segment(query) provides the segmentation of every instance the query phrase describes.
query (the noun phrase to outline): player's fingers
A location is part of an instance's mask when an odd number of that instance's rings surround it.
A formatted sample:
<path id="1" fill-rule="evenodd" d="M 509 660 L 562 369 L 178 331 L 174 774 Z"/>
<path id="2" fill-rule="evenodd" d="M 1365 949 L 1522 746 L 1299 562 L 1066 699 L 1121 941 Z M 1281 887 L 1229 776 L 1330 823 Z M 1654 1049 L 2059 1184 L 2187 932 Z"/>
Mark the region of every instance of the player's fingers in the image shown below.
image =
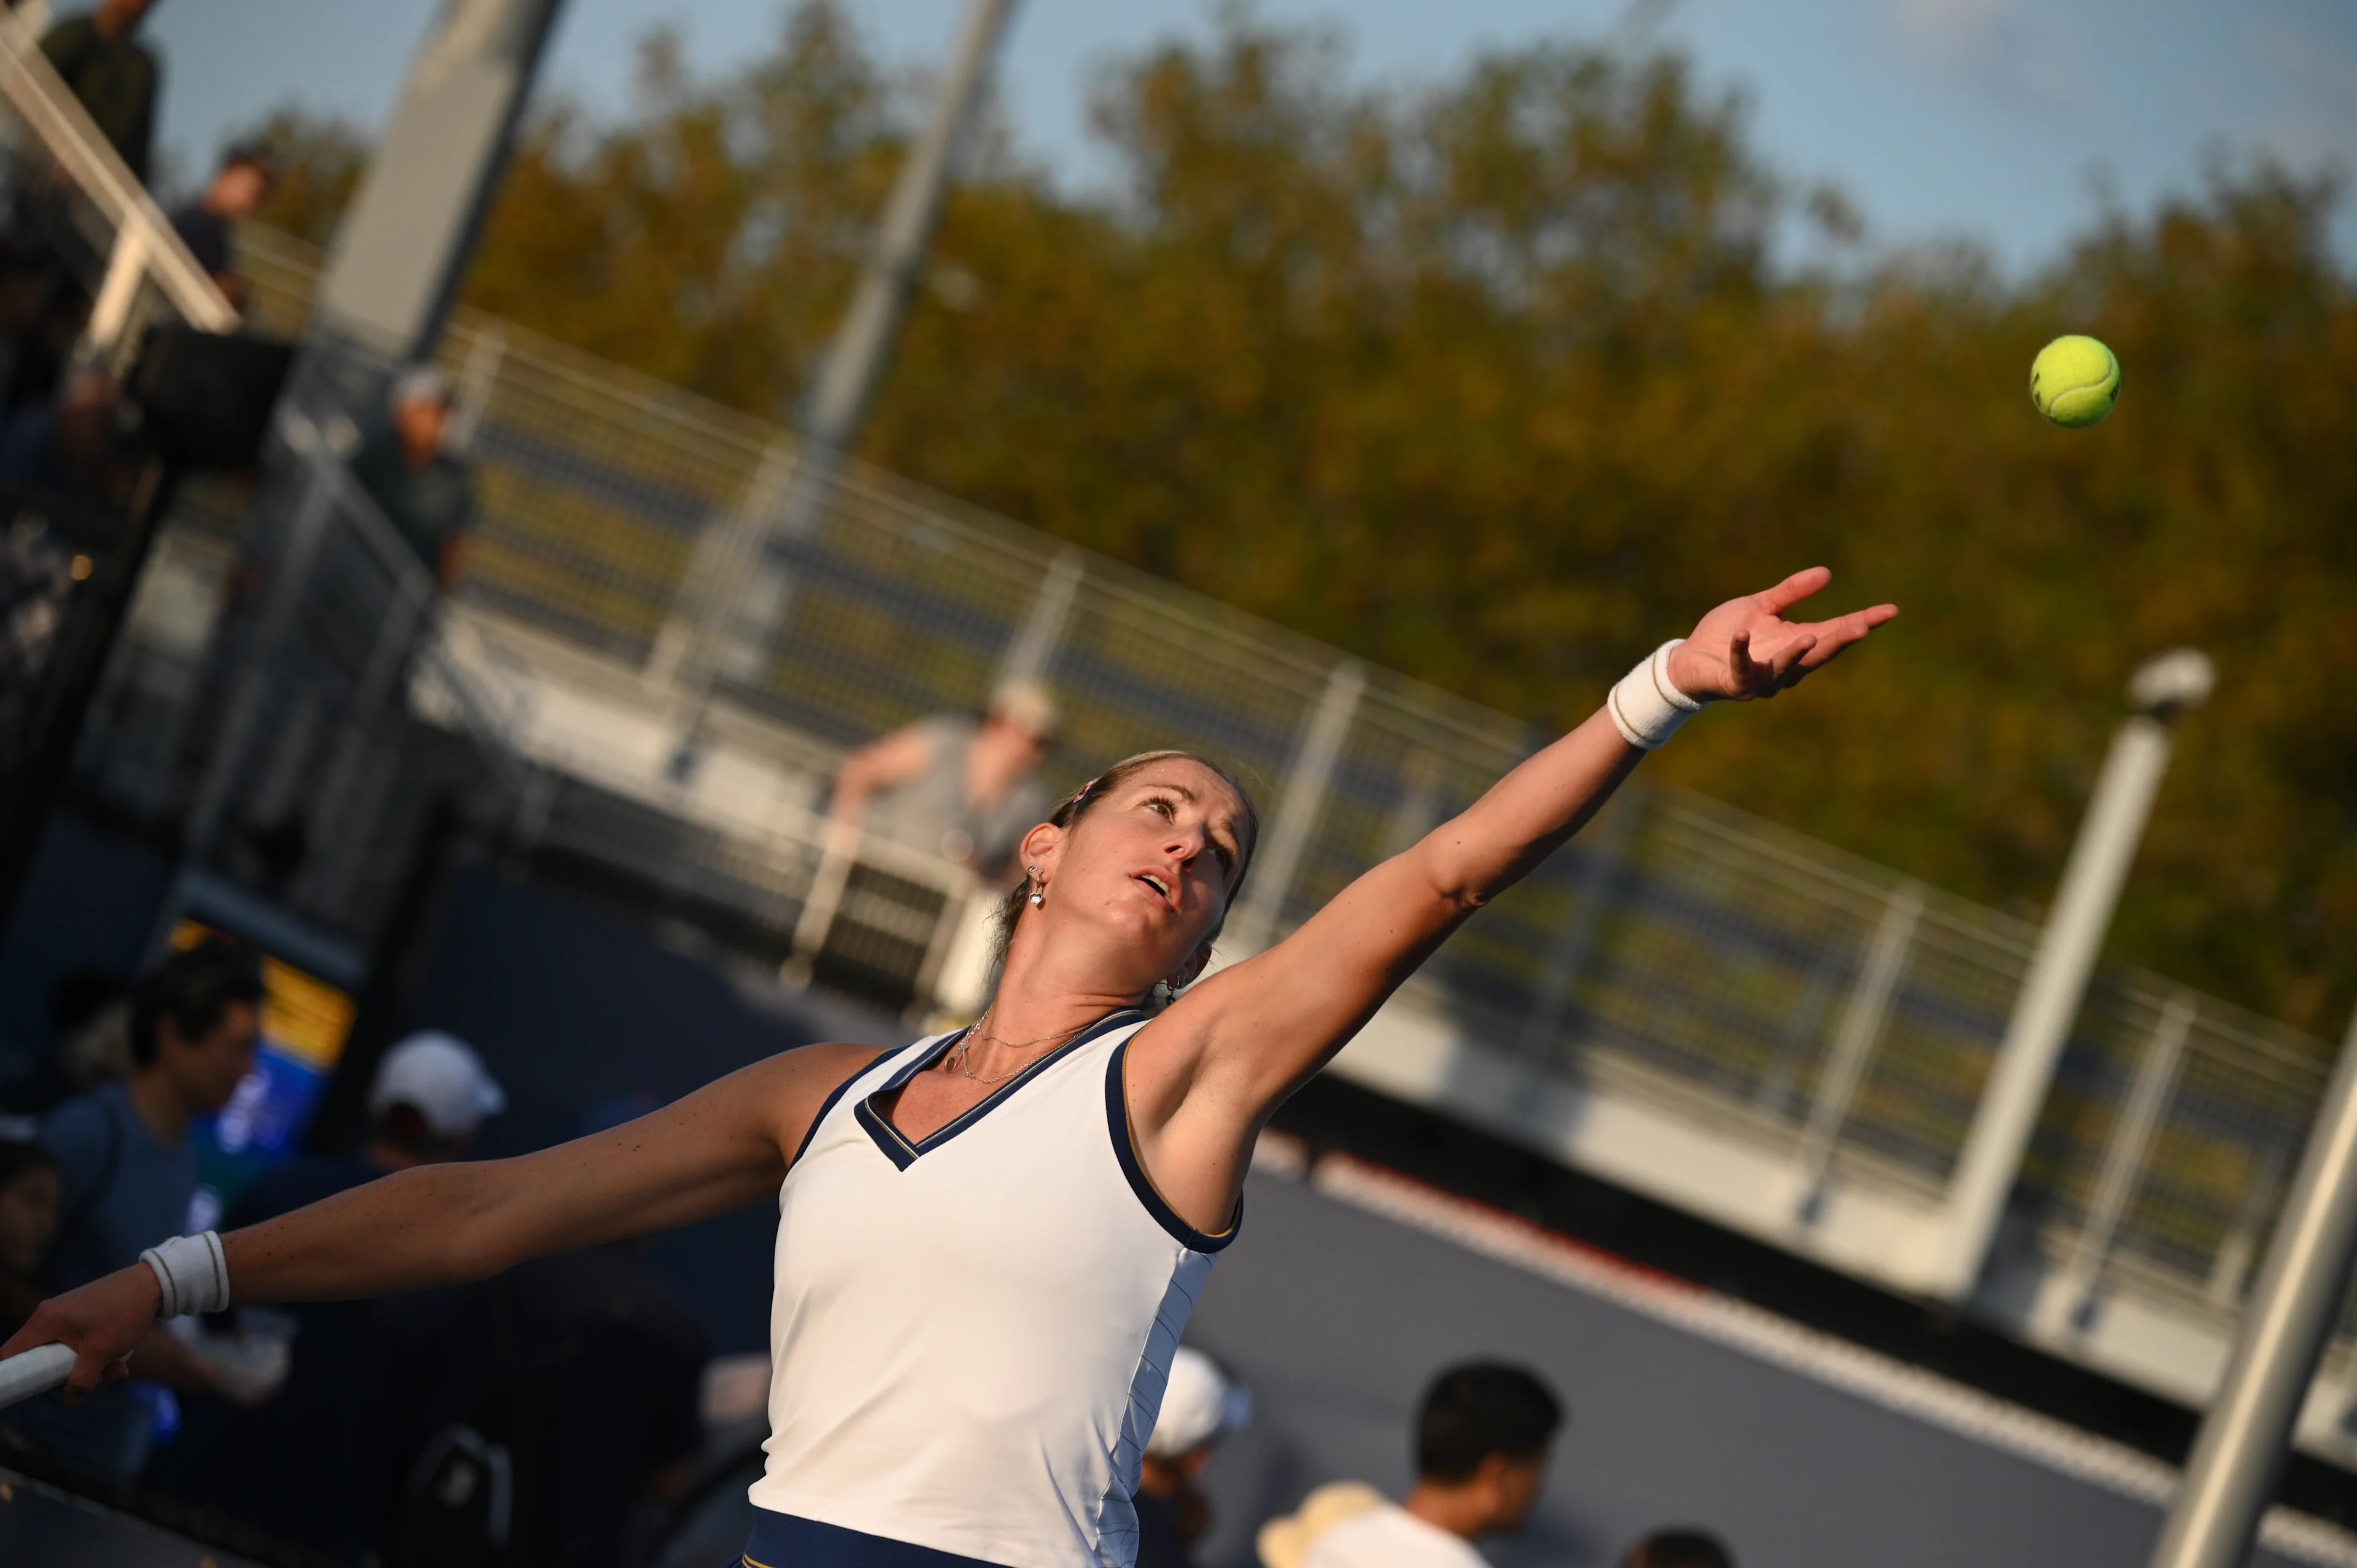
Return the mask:
<path id="1" fill-rule="evenodd" d="M 1769 614 L 1780 615 L 1787 608 L 1821 591 L 1831 582 L 1832 575 L 1828 568 L 1814 566 L 1794 573 L 1776 585 L 1755 596 L 1755 602 Z"/>
<path id="2" fill-rule="evenodd" d="M 1771 674 L 1778 690 L 1786 687 L 1800 677 L 1803 659 L 1817 645 L 1817 637 L 1805 634 L 1780 651 L 1772 662 Z"/>

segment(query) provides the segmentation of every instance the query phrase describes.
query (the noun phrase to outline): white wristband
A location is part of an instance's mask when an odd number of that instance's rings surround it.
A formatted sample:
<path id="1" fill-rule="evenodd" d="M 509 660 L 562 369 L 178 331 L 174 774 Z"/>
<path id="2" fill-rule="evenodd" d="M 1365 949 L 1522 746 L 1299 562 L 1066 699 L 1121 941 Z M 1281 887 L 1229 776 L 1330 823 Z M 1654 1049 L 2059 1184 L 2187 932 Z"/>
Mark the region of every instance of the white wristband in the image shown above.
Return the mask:
<path id="1" fill-rule="evenodd" d="M 1631 745 L 1648 750 L 1659 747 L 1705 703 L 1680 692 L 1668 678 L 1669 655 L 1685 639 L 1674 638 L 1636 666 L 1611 689 L 1606 707 L 1619 731 Z"/>
<path id="2" fill-rule="evenodd" d="M 197 1237 L 176 1237 L 143 1251 L 141 1258 L 156 1274 L 162 1294 L 159 1318 L 219 1312 L 230 1306 L 229 1277 L 222 1244 L 217 1231 L 209 1230 Z"/>

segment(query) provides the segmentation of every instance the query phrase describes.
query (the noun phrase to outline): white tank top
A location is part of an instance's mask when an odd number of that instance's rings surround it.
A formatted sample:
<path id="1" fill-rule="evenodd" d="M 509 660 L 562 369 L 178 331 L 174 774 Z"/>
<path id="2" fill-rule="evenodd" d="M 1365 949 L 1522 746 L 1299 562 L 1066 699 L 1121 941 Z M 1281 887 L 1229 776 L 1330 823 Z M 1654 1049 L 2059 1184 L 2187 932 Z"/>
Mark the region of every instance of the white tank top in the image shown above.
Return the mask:
<path id="1" fill-rule="evenodd" d="M 1191 1230 L 1152 1188 L 1130 1137 L 1121 1072 L 1126 1044 L 1146 1018 L 1127 1010 L 1100 1022 L 929 1137 L 911 1144 L 872 1103 L 939 1059 L 957 1036 L 931 1036 L 886 1057 L 837 1089 L 823 1108 L 781 1187 L 772 1319 L 773 1377 L 766 1474 L 749 1491 L 759 1508 L 844 1530 L 1013 1568 L 1129 1568 L 1138 1545 L 1133 1498 L 1144 1444 L 1155 1423 L 1172 1353 L 1214 1258 L 1236 1232 L 1209 1235 Z M 907 1552 L 865 1551 L 830 1533 L 825 1556 L 906 1563 Z"/>

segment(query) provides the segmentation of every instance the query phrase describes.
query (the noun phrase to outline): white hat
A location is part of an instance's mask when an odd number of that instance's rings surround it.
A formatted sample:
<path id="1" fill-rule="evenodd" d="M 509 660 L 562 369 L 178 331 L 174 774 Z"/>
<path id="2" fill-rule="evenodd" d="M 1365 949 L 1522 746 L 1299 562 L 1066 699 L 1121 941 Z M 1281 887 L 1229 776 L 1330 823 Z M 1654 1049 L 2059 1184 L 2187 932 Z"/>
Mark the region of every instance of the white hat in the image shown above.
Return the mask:
<path id="1" fill-rule="evenodd" d="M 388 402 L 395 408 L 413 403 L 432 403 L 447 407 L 455 401 L 455 387 L 447 375 L 432 364 L 412 366 L 401 372 L 394 381 Z"/>
<path id="2" fill-rule="evenodd" d="M 1177 1348 L 1166 1385 L 1157 1423 L 1146 1444 L 1146 1454 L 1160 1459 L 1175 1459 L 1249 1423 L 1253 1405 L 1249 1391 L 1229 1379 L 1206 1354 L 1187 1346 Z"/>
<path id="3" fill-rule="evenodd" d="M 438 1138 L 457 1137 L 476 1130 L 485 1119 L 506 1109 L 506 1095 L 472 1048 L 449 1034 L 431 1030 L 413 1033 L 392 1046 L 379 1065 L 368 1101 L 371 1115 L 382 1118 L 394 1105 L 409 1104 L 424 1118 L 429 1134 Z"/>
<path id="4" fill-rule="evenodd" d="M 1383 1507 L 1387 1500 L 1381 1492 L 1364 1482 L 1346 1480 L 1326 1483 L 1309 1492 L 1296 1513 L 1265 1522 L 1256 1537 L 1257 1555 L 1265 1568 L 1303 1568 L 1311 1549 L 1331 1528 L 1350 1518 Z"/>
<path id="5" fill-rule="evenodd" d="M 1042 683 L 1028 680 L 1013 680 L 999 685 L 991 697 L 987 713 L 1036 736 L 1052 739 L 1060 725 L 1060 713 L 1052 694 Z"/>

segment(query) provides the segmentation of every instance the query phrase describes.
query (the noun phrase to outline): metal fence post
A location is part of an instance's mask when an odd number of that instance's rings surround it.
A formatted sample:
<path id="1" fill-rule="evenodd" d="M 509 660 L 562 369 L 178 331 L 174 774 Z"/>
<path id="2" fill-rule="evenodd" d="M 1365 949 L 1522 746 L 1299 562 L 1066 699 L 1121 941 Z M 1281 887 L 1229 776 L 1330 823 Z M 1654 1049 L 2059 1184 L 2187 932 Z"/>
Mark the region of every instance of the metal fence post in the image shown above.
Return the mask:
<path id="1" fill-rule="evenodd" d="M 298 500 L 266 606 L 254 632 L 253 643 L 239 667 L 222 729 L 192 804 L 186 838 L 189 858 L 199 861 L 212 846 L 245 757 L 262 720 L 266 688 L 273 683 L 272 660 L 287 632 L 322 542 L 332 509 L 331 489 L 315 469 L 303 474 L 304 493 Z M 317 461 L 335 461 L 331 456 L 317 453 L 318 434 L 307 424 L 296 427 L 303 439 L 293 455 L 309 471 Z"/>
<path id="2" fill-rule="evenodd" d="M 1534 1059 L 1544 1056 L 1554 1043 L 1570 1012 L 1575 989 L 1601 922 L 1630 843 L 1643 798 L 1626 789 L 1588 826 L 1595 838 L 1582 844 L 1573 908 L 1558 940 L 1548 955 L 1546 968 L 1524 1019 L 1520 1053 Z"/>
<path id="3" fill-rule="evenodd" d="M 1248 893 L 1228 925 L 1226 940 L 1240 956 L 1258 951 L 1274 939 L 1286 897 L 1315 827 L 1317 817 L 1366 680 L 1362 665 L 1347 660 L 1335 668 L 1306 725 L 1275 811 L 1257 848 Z"/>
<path id="4" fill-rule="evenodd" d="M 1040 681 L 1050 664 L 1085 571 L 1085 561 L 1079 550 L 1064 549 L 1054 556 L 1024 620 L 1010 642 L 995 678 L 994 687 Z"/>
<path id="5" fill-rule="evenodd" d="M 2145 1049 L 2103 1163 L 2089 1209 L 2066 1266 L 2071 1321 L 2083 1330 L 2092 1324 L 2098 1283 L 2114 1238 L 2142 1173 L 2197 1012 L 2197 1004 L 2188 993 L 2179 992 L 2169 998 Z"/>
<path id="6" fill-rule="evenodd" d="M 1923 888 L 1912 880 L 1900 883 L 1890 895 L 1874 931 L 1841 1025 L 1829 1047 L 1826 1061 L 1796 1154 L 1804 1179 L 1797 1215 L 1803 1223 L 1813 1223 L 1822 1208 L 1840 1131 L 1849 1115 L 1873 1051 L 1880 1040 L 1924 904 Z"/>
<path id="7" fill-rule="evenodd" d="M 2152 1562 L 2152 1568 L 2240 1568 L 2248 1556 L 2260 1521 L 2274 1494 L 2301 1407 L 2330 1335 L 2347 1299 L 2352 1260 L 2357 1260 L 2357 1020 L 2353 1020 L 2217 1394 L 2206 1415 Z"/>

